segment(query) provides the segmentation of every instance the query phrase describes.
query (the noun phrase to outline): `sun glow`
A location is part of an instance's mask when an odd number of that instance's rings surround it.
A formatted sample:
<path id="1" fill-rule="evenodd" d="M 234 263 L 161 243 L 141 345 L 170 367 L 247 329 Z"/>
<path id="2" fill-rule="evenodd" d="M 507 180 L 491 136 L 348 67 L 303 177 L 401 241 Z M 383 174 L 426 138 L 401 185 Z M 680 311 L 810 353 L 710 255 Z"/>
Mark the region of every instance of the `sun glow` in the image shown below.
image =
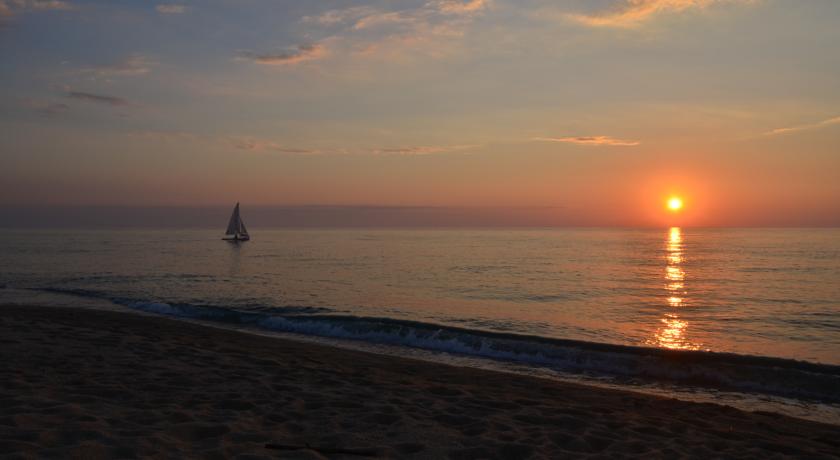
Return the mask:
<path id="1" fill-rule="evenodd" d="M 667 204 L 668 209 L 674 212 L 680 211 L 683 207 L 683 201 L 681 198 L 677 197 L 672 197 L 668 199 Z"/>

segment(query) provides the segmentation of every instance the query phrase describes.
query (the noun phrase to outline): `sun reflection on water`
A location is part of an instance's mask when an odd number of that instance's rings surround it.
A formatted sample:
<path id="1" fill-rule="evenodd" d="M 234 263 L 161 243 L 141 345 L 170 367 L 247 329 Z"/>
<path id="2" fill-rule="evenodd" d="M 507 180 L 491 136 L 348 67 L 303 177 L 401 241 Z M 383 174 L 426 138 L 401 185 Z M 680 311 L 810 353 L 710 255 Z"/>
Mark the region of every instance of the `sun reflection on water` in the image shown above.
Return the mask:
<path id="1" fill-rule="evenodd" d="M 668 295 L 668 304 L 672 307 L 679 307 L 683 306 L 683 301 L 682 296 L 686 293 L 684 284 L 685 276 L 685 272 L 682 267 L 683 257 L 683 251 L 682 236 L 680 228 L 676 227 L 671 227 L 666 245 L 667 257 L 667 263 L 665 277 L 667 281 L 666 288 Z"/>
<path id="2" fill-rule="evenodd" d="M 686 336 L 686 332 L 689 326 L 688 322 L 680 317 L 677 309 L 685 308 L 687 292 L 685 282 L 686 274 L 683 268 L 684 256 L 683 239 L 681 229 L 677 227 L 671 227 L 666 242 L 666 261 L 665 278 L 666 302 L 669 310 L 660 320 L 662 324 L 655 333 L 652 344 L 662 347 L 674 349 L 699 349 L 700 346 L 689 341 Z"/>

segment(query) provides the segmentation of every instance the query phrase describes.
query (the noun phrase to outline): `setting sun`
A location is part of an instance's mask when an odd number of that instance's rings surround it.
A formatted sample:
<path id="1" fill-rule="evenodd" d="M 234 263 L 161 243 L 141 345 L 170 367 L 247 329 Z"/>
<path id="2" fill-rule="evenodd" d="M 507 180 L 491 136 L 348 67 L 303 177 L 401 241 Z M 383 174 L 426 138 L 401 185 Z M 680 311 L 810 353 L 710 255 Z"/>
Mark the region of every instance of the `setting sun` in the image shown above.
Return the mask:
<path id="1" fill-rule="evenodd" d="M 677 197 L 672 197 L 668 199 L 667 205 L 668 209 L 675 212 L 681 210 L 683 207 L 683 201 L 681 198 Z"/>

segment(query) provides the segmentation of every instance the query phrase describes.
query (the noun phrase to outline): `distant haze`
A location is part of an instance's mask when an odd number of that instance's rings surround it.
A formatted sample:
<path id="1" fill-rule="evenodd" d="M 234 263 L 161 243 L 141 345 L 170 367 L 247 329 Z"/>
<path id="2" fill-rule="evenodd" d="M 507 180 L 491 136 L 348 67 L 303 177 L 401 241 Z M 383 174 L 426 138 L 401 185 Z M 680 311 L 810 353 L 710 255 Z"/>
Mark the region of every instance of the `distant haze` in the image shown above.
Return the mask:
<path id="1" fill-rule="evenodd" d="M 246 224 L 251 230 L 264 227 L 327 228 L 363 228 L 367 227 L 426 228 L 470 227 L 475 228 L 538 227 L 602 227 L 629 226 L 650 227 L 688 224 L 675 218 L 665 221 L 636 221 L 629 224 L 623 219 L 597 219 L 565 208 L 485 207 L 407 207 L 359 206 L 244 206 L 241 211 Z M 45 206 L 19 207 L 0 207 L 0 228 L 56 228 L 218 228 L 221 232 L 226 226 L 232 207 L 211 206 L 201 207 L 127 207 L 105 206 Z M 708 222 L 703 226 L 763 226 L 780 227 L 789 226 L 786 219 L 767 216 L 760 220 L 733 217 L 721 222 Z M 799 220 L 803 226 L 822 227 L 840 226 L 838 216 L 819 218 L 804 216 Z"/>

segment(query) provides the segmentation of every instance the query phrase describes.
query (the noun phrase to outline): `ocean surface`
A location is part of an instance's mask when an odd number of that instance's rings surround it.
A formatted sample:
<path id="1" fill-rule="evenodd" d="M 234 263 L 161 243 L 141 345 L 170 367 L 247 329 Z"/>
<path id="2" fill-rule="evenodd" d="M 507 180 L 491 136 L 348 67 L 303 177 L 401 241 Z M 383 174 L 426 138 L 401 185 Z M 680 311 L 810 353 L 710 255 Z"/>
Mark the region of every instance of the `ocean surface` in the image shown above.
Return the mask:
<path id="1" fill-rule="evenodd" d="M 307 339 L 465 365 L 474 365 L 611 386 L 625 386 L 682 398 L 722 402 L 750 409 L 771 410 L 840 424 L 840 229 L 665 229 L 430 230 L 252 229 L 252 241 L 238 244 L 220 241 L 220 230 L 0 230 L 0 304 L 104 305 L 268 333 L 292 334 Z"/>

